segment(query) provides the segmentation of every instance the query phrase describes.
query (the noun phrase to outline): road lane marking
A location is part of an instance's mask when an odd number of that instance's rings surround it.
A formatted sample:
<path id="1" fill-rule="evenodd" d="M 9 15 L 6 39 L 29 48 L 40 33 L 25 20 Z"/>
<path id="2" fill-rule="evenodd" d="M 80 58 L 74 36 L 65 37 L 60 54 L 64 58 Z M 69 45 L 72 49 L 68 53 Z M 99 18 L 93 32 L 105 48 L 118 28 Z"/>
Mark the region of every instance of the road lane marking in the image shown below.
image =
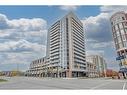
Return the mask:
<path id="1" fill-rule="evenodd" d="M 123 85 L 123 90 L 125 90 L 126 85 L 126 81 Z"/>
<path id="2" fill-rule="evenodd" d="M 89 89 L 95 89 L 108 84 L 111 82 L 106 82 L 108 83 L 104 83 L 91 88 Z"/>

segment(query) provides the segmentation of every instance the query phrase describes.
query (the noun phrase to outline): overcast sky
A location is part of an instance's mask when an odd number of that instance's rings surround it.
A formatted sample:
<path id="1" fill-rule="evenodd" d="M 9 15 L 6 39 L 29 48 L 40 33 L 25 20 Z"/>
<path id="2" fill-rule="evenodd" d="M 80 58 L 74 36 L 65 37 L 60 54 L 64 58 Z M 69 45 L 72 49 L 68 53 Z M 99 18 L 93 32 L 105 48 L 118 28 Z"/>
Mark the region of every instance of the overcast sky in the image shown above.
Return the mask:
<path id="1" fill-rule="evenodd" d="M 17 63 L 19 66 L 20 71 L 21 70 L 27 70 L 31 61 L 42 57 L 46 55 L 46 40 L 48 27 L 52 24 L 57 20 L 61 18 L 69 12 L 70 10 L 74 12 L 79 18 L 82 22 L 84 26 L 86 42 L 86 49 L 87 55 L 94 54 L 99 54 L 104 56 L 106 60 L 108 68 L 111 69 L 117 70 L 119 69 L 119 65 L 118 64 L 115 60 L 116 54 L 113 41 L 112 39 L 111 28 L 109 20 L 110 16 L 115 12 L 120 11 L 126 11 L 127 7 L 127 6 L 0 6 L 0 70 L 15 70 L 17 67 Z"/>

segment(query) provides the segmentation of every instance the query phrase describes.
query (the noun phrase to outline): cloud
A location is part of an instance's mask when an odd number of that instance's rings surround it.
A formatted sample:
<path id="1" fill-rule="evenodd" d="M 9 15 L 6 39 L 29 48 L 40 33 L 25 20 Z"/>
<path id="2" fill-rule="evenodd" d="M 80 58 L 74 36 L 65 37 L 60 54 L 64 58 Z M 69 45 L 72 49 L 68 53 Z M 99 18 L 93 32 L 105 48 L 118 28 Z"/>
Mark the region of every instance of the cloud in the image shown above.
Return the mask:
<path id="1" fill-rule="evenodd" d="M 105 55 L 106 51 L 107 53 L 107 48 L 114 49 L 113 45 L 114 47 L 114 45 L 112 41 L 112 34 L 110 24 L 109 17 L 110 17 L 108 13 L 101 13 L 96 16 L 91 16 L 82 20 L 83 26 L 84 24 L 84 28 L 86 35 L 86 50 L 89 51 L 94 51 L 94 53 L 99 54 L 98 52 L 103 51 Z"/>
<path id="2" fill-rule="evenodd" d="M 82 19 L 83 26 L 84 24 L 84 29 L 86 33 L 86 39 L 87 37 L 86 44 L 87 42 L 87 47 L 88 51 L 90 49 L 98 50 L 100 49 L 104 49 L 107 50 L 104 48 L 110 47 L 110 49 L 114 49 L 114 43 L 113 41 L 111 27 L 110 22 L 110 18 L 112 14 L 118 11 L 127 11 L 127 6 L 101 6 L 100 9 L 100 13 L 96 16 L 91 16 L 87 18 L 84 17 L 83 21 Z"/>
<path id="3" fill-rule="evenodd" d="M 73 11 L 77 10 L 78 6 L 68 5 L 64 6 L 60 6 L 60 9 L 66 11 Z"/>
<path id="4" fill-rule="evenodd" d="M 91 16 L 87 18 L 86 18 L 83 20 L 82 20 L 84 27 L 85 32 L 86 30 L 86 36 L 88 39 L 92 39 L 96 40 L 100 42 L 101 41 L 102 42 L 106 41 L 105 42 L 113 40 L 112 39 L 111 32 L 109 19 L 109 15 L 106 13 L 100 13 L 99 15 L 92 17 L 94 16 Z"/>
<path id="5" fill-rule="evenodd" d="M 5 29 L 9 27 L 8 24 L 8 20 L 6 16 L 2 14 L 0 14 L 0 29 Z"/>
<path id="6" fill-rule="evenodd" d="M 114 46 L 113 42 L 111 41 L 113 41 L 111 28 L 110 21 L 110 17 L 114 12 L 121 11 L 127 11 L 127 6 L 101 6 L 100 9 L 101 12 L 96 16 L 91 16 L 87 18 L 84 17 L 83 21 L 82 19 L 83 26 L 84 24 L 84 29 L 86 33 L 86 37 L 88 40 L 87 39 L 87 44 L 90 44 L 86 46 L 89 48 L 90 47 L 95 49 L 96 47 L 96 49 L 101 48 L 105 48 L 109 46 L 112 48 L 114 48 L 111 46 Z"/>
<path id="7" fill-rule="evenodd" d="M 8 53 L 10 52 L 2 52 L 0 55 L 0 70 L 6 71 L 13 70 L 17 70 L 17 64 L 19 69 L 20 70 L 24 71 L 22 70 L 28 70 L 29 66 L 29 65 L 31 62 L 32 61 L 38 58 L 40 58 L 46 54 L 42 53 L 39 54 L 35 52 L 24 52 L 20 53 L 14 52 Z"/>
<path id="8" fill-rule="evenodd" d="M 44 19 L 38 18 L 27 19 L 25 18 L 15 19 L 9 20 L 6 15 L 2 14 L 0 14 L 0 30 L 5 29 L 18 29 L 24 31 L 37 31 L 42 30 L 47 28 L 47 23 Z"/>
<path id="9" fill-rule="evenodd" d="M 91 50 L 87 50 L 86 52 L 87 56 L 90 55 L 100 55 L 100 56 L 104 55 L 104 50 L 96 50 L 98 51 Z"/>
<path id="10" fill-rule="evenodd" d="M 7 16 L 3 14 L 0 14 L 0 60 L 2 64 L 6 64 L 15 63 L 15 64 L 19 63 L 23 63 L 28 64 L 33 60 L 37 58 L 39 58 L 45 56 L 46 48 L 47 30 L 47 24 L 46 20 L 45 20 L 41 18 L 37 18 L 27 19 L 29 18 L 12 19 L 11 20 L 7 18 Z"/>
<path id="11" fill-rule="evenodd" d="M 37 53 L 33 52 L 26 52 L 18 53 L 14 52 L 10 53 L 6 52 L 8 53 L 1 53 L 1 59 L 2 59 L 4 60 L 0 63 L 3 64 L 9 64 L 7 63 L 11 64 L 15 63 L 16 64 L 26 64 L 31 63 L 31 61 L 41 57 L 45 55 L 46 54 L 42 53 L 38 55 Z M 10 62 L 8 62 L 9 59 Z"/>
<path id="12" fill-rule="evenodd" d="M 34 31 L 24 31 L 16 29 L 3 29 L 5 30 L 0 30 L 0 42 L 2 42 L 2 43 L 6 41 L 11 41 L 9 40 L 14 41 L 16 41 L 22 39 L 26 40 L 32 43 L 36 43 L 46 45 L 47 34 L 47 30 L 46 29 L 37 31 L 38 30 Z"/>
<path id="13" fill-rule="evenodd" d="M 11 41 L 3 43 L 0 43 L 0 52 L 22 52 L 27 51 L 36 52 L 45 51 L 46 47 L 43 45 L 41 45 L 37 43 L 31 43 L 25 40 L 20 40 L 18 41 Z"/>
<path id="14" fill-rule="evenodd" d="M 102 41 L 90 39 L 87 39 L 86 41 L 88 46 L 92 47 L 94 49 L 103 49 L 109 47 L 110 47 L 114 48 L 115 47 L 113 41 L 106 42 L 104 41 L 105 42 Z"/>
<path id="15" fill-rule="evenodd" d="M 119 71 L 119 63 L 115 61 L 109 61 L 107 58 L 108 62 L 108 64 L 107 62 L 108 69 L 112 69 L 118 71 Z"/>
<path id="16" fill-rule="evenodd" d="M 107 42 L 97 42 L 93 43 L 95 42 L 92 43 L 91 41 L 90 46 L 94 49 L 98 49 L 102 48 L 100 49 L 104 48 L 102 49 L 109 47 L 113 47 L 113 42 L 112 41 L 110 42 L 105 43 Z"/>
<path id="17" fill-rule="evenodd" d="M 1 24 L 0 26 L 4 26 L 4 28 L 0 27 L 0 40 L 4 41 L 3 40 L 7 41 L 5 40 L 9 39 L 7 40 L 13 40 L 24 39 L 31 42 L 36 42 L 36 43 L 38 42 L 39 44 L 42 40 L 42 36 L 43 37 L 45 38 L 43 39 L 46 40 L 47 30 L 47 22 L 43 19 L 39 18 L 27 19 L 26 18 L 14 19 L 10 20 L 7 18 L 8 17 L 2 14 L 0 14 L 0 20 L 1 20 L 0 24 Z M 41 44 L 45 44 L 45 42 L 44 40 L 43 43 Z M 36 41 L 35 40 L 36 38 Z M 41 41 L 40 40 L 41 38 Z"/>
<path id="18" fill-rule="evenodd" d="M 127 11 L 127 6 L 122 6 L 124 5 L 120 6 L 121 5 L 116 6 L 118 5 L 114 6 L 108 5 L 110 6 L 102 6 L 100 7 L 100 11 L 103 12 L 112 14 L 119 11 Z"/>
<path id="19" fill-rule="evenodd" d="M 84 29 L 86 33 L 86 53 L 87 55 L 96 54 L 103 54 L 107 61 L 107 64 L 108 68 L 114 69 L 117 70 L 119 69 L 119 66 L 115 59 L 117 55 L 115 49 L 114 43 L 113 41 L 111 28 L 110 21 L 109 22 L 111 15 L 112 15 L 116 12 L 121 11 L 125 11 L 127 10 L 127 6 L 101 6 L 100 8 L 100 12 L 99 14 L 95 16 L 91 16 L 87 18 L 83 17 L 85 18 L 82 20 L 84 27 Z"/>
<path id="20" fill-rule="evenodd" d="M 46 29 L 47 22 L 44 20 L 40 18 L 36 18 L 30 19 L 22 18 L 20 19 L 14 19 L 7 22 L 9 22 L 9 26 L 10 28 L 14 28 L 19 29 L 25 31 L 37 31 L 41 30 Z"/>
<path id="21" fill-rule="evenodd" d="M 33 43 L 37 43 L 41 44 L 46 45 L 47 34 L 47 30 L 45 29 L 46 30 L 41 30 L 37 31 L 25 32 L 27 33 L 23 34 L 25 40 L 29 41 Z M 33 40 L 33 38 L 34 38 L 34 39 Z"/>

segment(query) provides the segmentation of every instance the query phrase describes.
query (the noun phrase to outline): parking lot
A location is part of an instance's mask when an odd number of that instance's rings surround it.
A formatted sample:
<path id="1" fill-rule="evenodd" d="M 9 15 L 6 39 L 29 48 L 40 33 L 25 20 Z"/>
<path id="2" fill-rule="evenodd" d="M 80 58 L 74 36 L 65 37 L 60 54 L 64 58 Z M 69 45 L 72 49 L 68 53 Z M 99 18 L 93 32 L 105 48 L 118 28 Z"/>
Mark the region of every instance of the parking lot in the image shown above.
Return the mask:
<path id="1" fill-rule="evenodd" d="M 86 79 L 70 78 L 43 78 L 27 77 L 0 77 L 0 79 L 5 79 L 9 81 L 4 82 L 0 82 L 0 89 L 68 89 L 66 90 L 73 89 L 100 89 L 105 90 L 103 89 L 112 90 L 127 90 L 127 80 L 110 79 L 106 78 L 102 78 Z"/>

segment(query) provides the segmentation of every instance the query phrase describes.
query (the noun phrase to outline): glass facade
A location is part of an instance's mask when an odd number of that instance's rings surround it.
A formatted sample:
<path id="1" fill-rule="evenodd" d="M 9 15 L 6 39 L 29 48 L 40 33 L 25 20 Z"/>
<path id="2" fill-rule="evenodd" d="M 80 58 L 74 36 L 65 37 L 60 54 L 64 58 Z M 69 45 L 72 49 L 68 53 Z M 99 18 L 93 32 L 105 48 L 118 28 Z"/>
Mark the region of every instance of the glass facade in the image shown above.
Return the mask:
<path id="1" fill-rule="evenodd" d="M 50 56 L 51 60 L 49 61 L 54 64 L 53 62 L 57 62 L 58 66 L 62 69 L 68 70 L 72 71 L 74 75 L 77 70 L 80 72 L 81 70 L 84 71 L 86 70 L 85 52 L 85 44 L 84 39 L 85 41 L 84 35 L 83 26 L 80 20 L 72 13 L 71 13 L 67 15 L 60 20 L 59 19 L 59 23 L 60 24 L 56 23 L 52 26 L 51 27 L 51 31 L 50 29 L 51 34 L 50 38 Z M 56 59 L 56 55 L 53 54 L 56 52 L 58 57 Z M 53 47 L 54 45 L 55 49 Z M 53 50 L 54 52 L 52 52 Z M 55 35 L 52 35 L 53 34 Z M 56 40 L 53 40 L 54 39 Z M 53 55 L 55 56 L 52 56 Z"/>

